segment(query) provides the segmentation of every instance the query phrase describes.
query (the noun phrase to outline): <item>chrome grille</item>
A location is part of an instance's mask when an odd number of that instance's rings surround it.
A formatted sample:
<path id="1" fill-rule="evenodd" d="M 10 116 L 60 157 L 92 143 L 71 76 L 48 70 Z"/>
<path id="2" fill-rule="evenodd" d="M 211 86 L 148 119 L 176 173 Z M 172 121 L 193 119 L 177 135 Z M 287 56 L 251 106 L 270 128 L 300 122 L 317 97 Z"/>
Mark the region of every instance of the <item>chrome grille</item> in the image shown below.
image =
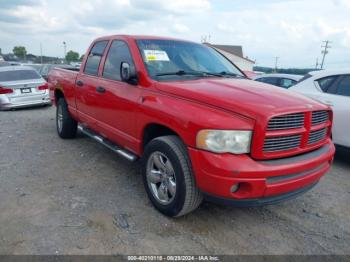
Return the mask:
<path id="1" fill-rule="evenodd" d="M 313 144 L 321 141 L 326 138 L 327 130 L 327 128 L 323 128 L 323 129 L 315 131 L 310 132 L 309 138 L 308 140 L 308 144 Z"/>
<path id="2" fill-rule="evenodd" d="M 313 112 L 312 113 L 312 124 L 313 126 L 321 124 L 327 122 L 329 118 L 329 115 L 327 111 L 315 111 Z"/>
<path id="3" fill-rule="evenodd" d="M 265 139 L 263 150 L 265 152 L 270 152 L 283 151 L 291 149 L 295 149 L 299 147 L 301 142 L 301 135 L 291 135 L 289 136 L 284 136 L 270 137 Z"/>
<path id="4" fill-rule="evenodd" d="M 296 114 L 291 114 L 280 116 L 274 117 L 269 121 L 267 129 L 268 131 L 277 130 L 290 129 L 299 128 L 304 126 L 304 113 L 294 113 Z"/>

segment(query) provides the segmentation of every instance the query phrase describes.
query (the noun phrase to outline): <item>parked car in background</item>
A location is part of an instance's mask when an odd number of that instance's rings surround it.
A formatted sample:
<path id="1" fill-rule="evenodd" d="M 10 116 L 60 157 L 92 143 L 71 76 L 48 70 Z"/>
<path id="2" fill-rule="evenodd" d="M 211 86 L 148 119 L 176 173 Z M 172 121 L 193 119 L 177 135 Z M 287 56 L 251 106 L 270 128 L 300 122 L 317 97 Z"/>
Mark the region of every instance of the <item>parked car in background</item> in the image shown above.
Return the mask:
<path id="1" fill-rule="evenodd" d="M 20 62 L 12 61 L 8 61 L 9 65 L 14 66 L 21 66 L 21 63 Z"/>
<path id="2" fill-rule="evenodd" d="M 0 61 L 0 67 L 7 66 L 11 65 L 8 63 L 9 62 L 4 61 Z"/>
<path id="3" fill-rule="evenodd" d="M 56 68 L 71 69 L 75 69 L 77 68 L 76 67 L 66 64 L 43 64 L 41 68 L 40 69 L 39 73 L 47 82 L 48 76 L 48 75 L 51 69 Z M 79 69 L 79 68 L 77 69 L 78 71 Z"/>
<path id="4" fill-rule="evenodd" d="M 80 62 L 71 62 L 70 65 L 77 68 L 81 68 L 80 67 L 82 63 Z"/>
<path id="5" fill-rule="evenodd" d="M 41 64 L 27 64 L 25 65 L 33 68 L 38 72 L 40 72 L 41 69 L 43 65 Z"/>
<path id="6" fill-rule="evenodd" d="M 49 97 L 48 85 L 46 81 L 40 76 L 36 70 L 31 67 L 27 66 L 8 66 L 4 67 L 0 67 L 0 110 L 10 109 L 38 105 L 47 105 L 51 104 Z"/>
<path id="7" fill-rule="evenodd" d="M 350 147 L 350 72 L 350 68 L 345 70 L 324 70 L 311 72 L 304 77 L 299 83 L 292 87 L 290 89 L 316 99 L 325 104 L 329 105 L 333 108 L 334 122 L 332 132 L 333 140 L 335 144 L 347 147 Z"/>
<path id="8" fill-rule="evenodd" d="M 253 78 L 253 80 L 269 84 L 277 86 L 288 89 L 289 88 L 297 83 L 303 76 L 299 75 L 285 74 L 262 74 L 264 75 L 259 75 Z"/>

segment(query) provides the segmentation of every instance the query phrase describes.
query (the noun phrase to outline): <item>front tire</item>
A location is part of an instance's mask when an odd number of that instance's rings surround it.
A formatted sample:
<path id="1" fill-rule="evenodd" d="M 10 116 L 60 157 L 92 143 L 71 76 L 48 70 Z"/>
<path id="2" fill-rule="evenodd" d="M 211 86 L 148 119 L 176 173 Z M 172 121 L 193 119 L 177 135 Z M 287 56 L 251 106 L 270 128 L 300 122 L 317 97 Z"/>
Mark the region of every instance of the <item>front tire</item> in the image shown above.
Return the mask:
<path id="1" fill-rule="evenodd" d="M 196 185 L 189 157 L 185 146 L 177 136 L 164 136 L 152 140 L 146 147 L 143 158 L 142 171 L 144 185 L 147 193 L 154 207 L 166 216 L 175 217 L 182 216 L 196 209 L 202 203 L 202 195 Z"/>
<path id="2" fill-rule="evenodd" d="M 58 101 L 56 111 L 56 124 L 58 135 L 62 138 L 66 139 L 69 138 L 73 138 L 76 136 L 77 130 L 77 121 L 74 120 L 71 116 L 68 110 L 68 106 L 64 98 L 60 98 Z"/>

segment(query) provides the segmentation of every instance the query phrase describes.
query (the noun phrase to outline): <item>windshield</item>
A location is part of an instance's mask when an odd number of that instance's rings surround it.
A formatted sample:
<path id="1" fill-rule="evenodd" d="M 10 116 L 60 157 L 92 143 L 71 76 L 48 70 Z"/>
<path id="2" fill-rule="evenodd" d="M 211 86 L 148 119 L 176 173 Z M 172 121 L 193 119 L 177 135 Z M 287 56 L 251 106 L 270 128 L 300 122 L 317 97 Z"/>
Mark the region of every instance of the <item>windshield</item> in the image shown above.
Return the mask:
<path id="1" fill-rule="evenodd" d="M 215 50 L 204 45 L 188 42 L 172 40 L 137 40 L 137 44 L 139 48 L 150 77 L 156 80 L 168 80 L 181 79 L 191 77 L 246 77 L 233 64 Z"/>
<path id="2" fill-rule="evenodd" d="M 35 79 L 39 79 L 41 78 L 39 74 L 34 70 L 10 70 L 12 71 L 8 71 L 0 72 L 0 82 L 12 81 L 29 80 Z"/>

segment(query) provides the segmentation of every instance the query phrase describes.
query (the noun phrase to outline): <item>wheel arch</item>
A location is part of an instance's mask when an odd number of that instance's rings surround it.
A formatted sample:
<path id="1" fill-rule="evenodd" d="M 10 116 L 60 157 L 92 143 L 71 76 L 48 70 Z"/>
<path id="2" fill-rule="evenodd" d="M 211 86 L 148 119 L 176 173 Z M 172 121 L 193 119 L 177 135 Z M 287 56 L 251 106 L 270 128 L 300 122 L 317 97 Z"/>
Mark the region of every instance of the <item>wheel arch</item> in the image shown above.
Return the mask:
<path id="1" fill-rule="evenodd" d="M 58 100 L 61 98 L 65 98 L 63 91 L 60 89 L 56 88 L 54 91 L 55 104 L 57 105 Z"/>
<path id="2" fill-rule="evenodd" d="M 153 122 L 155 123 L 149 123 L 143 128 L 142 137 L 142 153 L 149 142 L 155 138 L 163 136 L 172 135 L 179 137 L 182 141 L 184 144 L 184 140 L 178 132 L 172 128 L 166 125 Z"/>

